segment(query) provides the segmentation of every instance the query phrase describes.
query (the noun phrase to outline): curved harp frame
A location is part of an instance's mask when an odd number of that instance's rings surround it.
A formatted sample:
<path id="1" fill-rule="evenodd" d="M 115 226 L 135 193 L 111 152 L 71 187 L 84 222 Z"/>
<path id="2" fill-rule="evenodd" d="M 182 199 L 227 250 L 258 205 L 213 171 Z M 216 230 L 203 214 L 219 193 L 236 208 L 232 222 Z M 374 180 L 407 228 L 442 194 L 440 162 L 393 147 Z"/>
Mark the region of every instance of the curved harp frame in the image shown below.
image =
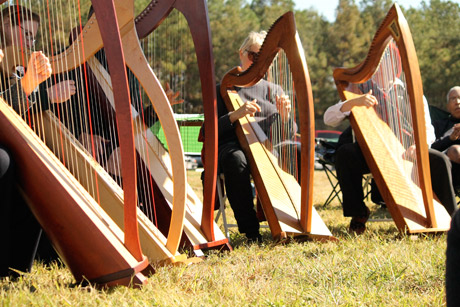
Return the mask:
<path id="1" fill-rule="evenodd" d="M 173 182 L 173 204 L 169 232 L 167 236 L 166 248 L 171 254 L 177 256 L 177 252 L 181 238 L 185 213 L 185 206 L 186 192 L 185 188 L 186 180 L 186 173 L 183 150 L 179 132 L 170 104 L 158 80 L 149 66 L 141 50 L 134 24 L 134 1 L 127 1 L 115 0 L 115 6 L 117 10 L 117 16 L 120 26 L 121 42 L 126 64 L 137 78 L 147 94 L 163 127 L 170 152 Z M 98 17 L 94 14 L 88 21 L 79 36 L 65 52 L 66 56 L 75 53 L 84 55 L 75 57 L 77 60 L 64 65 L 58 63 L 67 57 L 60 55 L 49 59 L 53 66 L 65 68 L 57 71 L 58 72 L 70 70 L 92 57 L 102 46 L 98 40 Z M 127 106 L 129 110 L 119 109 L 115 102 L 118 117 L 122 116 L 124 122 L 129 123 L 129 128 L 125 129 L 118 125 L 120 143 L 126 137 L 132 138 L 134 143 L 134 130 L 133 132 L 131 105 Z M 118 85 L 112 81 L 111 86 L 114 90 L 115 101 Z M 136 188 L 130 190 L 136 197 Z M 132 145 L 133 155 L 135 157 L 135 147 Z M 125 65 L 123 66 L 122 70 L 126 73 Z M 110 51 L 105 49 L 106 55 Z M 122 184 L 125 186 L 125 177 Z M 134 164 L 134 174 L 136 169 Z M 83 50 L 78 52 L 75 50 Z"/>
<path id="2" fill-rule="evenodd" d="M 236 130 L 241 145 L 250 162 L 251 171 L 265 215 L 269 224 L 273 237 L 278 240 L 286 238 L 288 234 L 327 238 L 332 236 L 313 207 L 314 143 L 314 121 L 313 98 L 305 56 L 296 28 L 293 12 L 288 12 L 279 18 L 270 28 L 258 55 L 252 66 L 243 72 L 240 66 L 230 70 L 224 77 L 221 83 L 220 89 L 228 110 L 233 111 L 243 104 L 240 98 L 233 90 L 233 86 L 244 87 L 250 87 L 263 78 L 272 61 L 282 48 L 287 55 L 295 87 L 295 93 L 298 104 L 301 140 L 301 163 L 302 167 L 301 178 L 301 185 L 300 187 L 294 177 L 281 170 L 272 154 L 258 139 L 250 126 L 251 118 L 247 116 L 239 120 Z M 283 203 L 289 203 L 295 212 L 283 212 Z M 279 189 L 281 194 L 277 195 L 275 191 L 269 191 L 268 185 Z M 286 219 L 287 214 L 291 216 Z"/>
<path id="3" fill-rule="evenodd" d="M 14 153 L 21 171 L 21 185 L 32 211 L 50 238 L 58 252 L 69 267 L 78 283 L 85 279 L 100 285 L 108 286 L 119 285 L 140 285 L 146 282 L 145 276 L 140 272 L 148 266 L 147 258 L 141 252 L 137 227 L 135 189 L 136 189 L 133 138 L 129 136 L 130 123 L 123 118 L 117 119 L 119 125 L 127 129 L 127 136 L 119 144 L 124 147 L 121 154 L 123 157 L 122 172 L 125 177 L 124 210 L 124 235 L 89 194 L 49 150 L 38 137 L 17 114 L 2 101 L 0 105 L 1 128 L 0 138 Z M 118 85 L 116 104 L 120 110 L 129 110 L 129 93 L 117 19 L 114 3 L 109 0 L 93 0 L 94 10 L 104 25 L 98 35 L 100 46 L 103 42 L 112 51 L 107 55 L 111 69 L 125 71 L 112 78 L 112 82 Z M 62 60 L 65 67 L 65 56 Z M 97 28 L 91 32 L 99 32 Z"/>
<path id="4" fill-rule="evenodd" d="M 188 228 L 186 223 L 186 233 L 194 248 L 214 248 L 228 244 L 228 241 L 218 228 L 214 221 L 214 209 L 217 174 L 217 116 L 214 62 L 212 50 L 211 36 L 206 0 L 167 0 L 165 1 L 152 1 L 136 18 L 136 28 L 139 38 L 144 38 L 157 28 L 170 13 L 174 9 L 178 10 L 186 18 L 194 44 L 200 75 L 204 112 L 206 124 L 205 129 L 205 170 L 203 204 L 202 213 L 197 218 L 201 217 L 201 221 L 192 221 L 193 217 L 192 212 L 189 218 L 194 226 Z M 198 232 L 190 228 L 199 227 Z"/>
<path id="5" fill-rule="evenodd" d="M 432 191 L 426 134 L 423 97 L 423 88 L 417 56 L 408 24 L 398 5 L 394 4 L 390 10 L 377 31 L 365 60 L 360 64 L 352 68 L 338 68 L 334 70 L 334 77 L 340 97 L 344 101 L 357 95 L 346 90 L 349 83 L 362 83 L 370 79 L 378 67 L 383 53 L 389 42 L 393 38 L 398 48 L 406 79 L 407 91 L 410 101 L 416 148 L 420 186 L 422 191 L 424 209 L 420 208 L 419 212 L 413 212 L 395 203 L 393 192 L 388 187 L 387 179 L 382 174 L 378 164 L 372 157 L 372 149 L 367 143 L 364 133 L 366 124 L 362 120 L 367 118 L 369 123 L 382 122 L 373 108 L 369 109 L 363 108 L 353 108 L 351 113 L 350 120 L 358 142 L 364 154 L 381 193 L 399 230 L 411 233 L 416 232 L 443 231 L 447 230 L 450 219 L 442 206 L 433 203 L 433 195 Z"/>

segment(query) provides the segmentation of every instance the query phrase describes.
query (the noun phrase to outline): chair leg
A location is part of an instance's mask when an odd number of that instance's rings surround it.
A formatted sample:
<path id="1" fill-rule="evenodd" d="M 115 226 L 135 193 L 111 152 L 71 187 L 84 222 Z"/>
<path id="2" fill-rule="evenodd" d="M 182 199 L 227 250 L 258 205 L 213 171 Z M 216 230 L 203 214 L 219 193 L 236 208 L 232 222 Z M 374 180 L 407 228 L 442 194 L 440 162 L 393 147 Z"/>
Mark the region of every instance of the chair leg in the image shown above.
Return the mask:
<path id="1" fill-rule="evenodd" d="M 326 174 L 328 180 L 332 188 L 332 190 L 328 197 L 323 206 L 329 205 L 336 197 L 339 201 L 342 205 L 342 201 L 340 197 L 340 187 L 338 183 L 336 175 L 335 175 L 331 169 L 329 169 L 328 164 L 319 162 L 321 163 Z M 337 180 L 334 184 L 333 179 Z"/>
<path id="2" fill-rule="evenodd" d="M 224 192 L 224 180 L 222 175 L 218 177 L 217 187 L 217 191 L 219 199 L 219 211 L 217 215 L 216 216 L 215 221 L 217 222 L 221 214 L 223 223 L 225 236 L 226 236 L 230 243 L 230 238 L 227 221 L 225 210 L 225 206 L 226 196 Z"/>

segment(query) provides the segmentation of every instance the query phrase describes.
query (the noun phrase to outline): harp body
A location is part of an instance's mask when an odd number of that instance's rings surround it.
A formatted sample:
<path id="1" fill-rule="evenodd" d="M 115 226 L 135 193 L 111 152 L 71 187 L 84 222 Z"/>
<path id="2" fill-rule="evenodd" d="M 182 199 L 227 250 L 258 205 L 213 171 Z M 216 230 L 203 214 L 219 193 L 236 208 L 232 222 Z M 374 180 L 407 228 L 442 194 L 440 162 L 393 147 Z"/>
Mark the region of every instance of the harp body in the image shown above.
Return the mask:
<path id="1" fill-rule="evenodd" d="M 200 76 L 205 122 L 206 153 L 203 204 L 187 183 L 186 218 L 184 223 L 185 244 L 195 249 L 224 248 L 229 249 L 228 241 L 213 219 L 217 165 L 217 120 L 214 64 L 206 2 L 202 0 L 191 1 L 175 0 L 171 1 L 151 2 L 144 11 L 139 14 L 136 19 L 136 29 L 140 39 L 144 39 L 161 26 L 163 21 L 167 18 L 173 9 L 178 10 L 186 19 L 194 45 Z M 142 129 L 143 142 L 148 143 L 148 152 L 143 159 L 159 188 L 163 198 L 156 202 L 156 206 L 161 206 L 166 209 L 162 218 L 168 218 L 172 197 L 169 187 L 169 183 L 171 179 L 171 166 L 167 159 L 168 153 L 149 129 Z M 142 125 L 136 125 L 141 129 Z M 143 122 L 139 118 L 139 123 Z"/>
<path id="2" fill-rule="evenodd" d="M 123 285 L 140 285 L 146 283 L 146 278 L 141 272 L 147 268 L 149 262 L 140 249 L 136 217 L 135 196 L 135 175 L 133 171 L 135 167 L 131 146 L 132 142 L 129 137 L 129 127 L 119 119 L 119 124 L 127 129 L 128 136 L 119 142 L 125 149 L 122 154 L 125 162 L 122 171 L 125 176 L 123 199 L 123 231 L 112 221 L 111 217 L 103 211 L 98 203 L 82 185 L 51 152 L 30 127 L 2 100 L 0 104 L 0 140 L 13 152 L 20 169 L 20 187 L 24 192 L 32 211 L 47 234 L 63 260 L 69 267 L 78 283 L 85 280 L 104 286 Z M 106 28 L 99 31 L 97 27 L 89 32 L 98 32 L 97 36 L 99 40 L 94 46 L 88 45 L 91 51 L 104 44 L 113 51 L 109 55 L 111 66 L 115 70 L 124 66 L 123 55 L 119 39 L 119 29 L 115 16 L 117 12 L 112 1 L 94 1 L 93 5 L 102 23 Z M 126 76 L 121 73 L 111 81 L 119 85 L 116 103 L 120 110 L 126 109 L 129 98 Z M 65 56 L 57 56 L 61 62 L 60 69 L 65 69 L 67 63 L 72 68 L 79 60 L 84 61 L 84 56 L 76 61 L 75 57 L 68 63 Z M 121 13 L 118 18 L 123 24 L 126 20 Z M 72 46 L 79 49 L 82 44 L 77 44 Z"/>
<path id="3" fill-rule="evenodd" d="M 433 199 L 431 183 L 425 120 L 422 83 L 416 54 L 409 28 L 397 4 L 395 4 L 391 9 L 381 25 L 373 41 L 368 55 L 364 62 L 351 69 L 339 68 L 333 72 L 338 91 L 343 101 L 367 92 L 366 86 L 371 85 L 380 105 L 388 106 L 387 111 L 378 112 L 379 105 L 375 108 L 357 107 L 352 109 L 350 119 L 354 133 L 388 209 L 400 231 L 410 233 L 444 231 L 450 229 L 450 216 L 442 205 Z M 415 145 L 417 163 L 403 158 L 409 145 Z M 406 111 L 404 104 L 408 100 Z M 393 110 L 393 116 L 388 115 Z"/>
<path id="4" fill-rule="evenodd" d="M 249 69 L 243 71 L 238 67 L 225 74 L 221 84 L 221 93 L 228 110 L 232 111 L 240 107 L 244 102 L 235 90 L 234 86 L 242 88 L 252 87 L 262 79 L 280 50 L 284 51 L 288 60 L 295 89 L 295 98 L 298 102 L 298 109 L 299 119 L 296 124 L 300 126 L 301 144 L 301 162 L 302 168 L 300 185 L 294 176 L 284 171 L 278 164 L 278 158 L 271 151 L 272 146 L 259 136 L 254 119 L 248 116 L 239 119 L 236 131 L 240 144 L 249 161 L 252 176 L 255 183 L 258 195 L 274 239 L 279 240 L 285 239 L 288 235 L 299 236 L 306 236 L 319 239 L 333 239 L 332 235 L 313 207 L 312 201 L 313 189 L 314 135 L 313 102 L 309 77 L 303 50 L 296 31 L 294 16 L 292 12 L 288 12 L 278 19 L 268 32 L 257 58 Z"/>

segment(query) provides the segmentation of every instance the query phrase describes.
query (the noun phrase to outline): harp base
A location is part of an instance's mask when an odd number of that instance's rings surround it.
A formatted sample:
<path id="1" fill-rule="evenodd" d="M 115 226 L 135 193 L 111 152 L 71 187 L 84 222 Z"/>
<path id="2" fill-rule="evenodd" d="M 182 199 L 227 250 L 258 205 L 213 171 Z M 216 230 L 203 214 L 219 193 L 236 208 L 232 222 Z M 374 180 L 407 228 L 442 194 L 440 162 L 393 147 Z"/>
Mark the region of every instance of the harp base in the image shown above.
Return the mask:
<path id="1" fill-rule="evenodd" d="M 339 241 L 338 239 L 330 234 L 323 234 L 301 233 L 290 233 L 282 232 L 274 238 L 275 242 L 279 244 L 285 244 L 289 243 L 293 241 L 300 242 L 312 241 L 321 242 L 330 242 L 328 241 L 334 242 Z"/>
<path id="2" fill-rule="evenodd" d="M 230 244 L 229 243 L 228 239 L 221 239 L 223 240 L 219 240 L 200 244 L 193 245 L 193 250 L 200 250 L 198 249 L 211 250 L 227 251 L 231 251 L 233 250 Z"/>
<path id="3" fill-rule="evenodd" d="M 87 284 L 94 285 L 98 288 L 105 288 L 117 286 L 121 285 L 125 286 L 129 286 L 137 288 L 147 283 L 147 277 L 141 272 L 151 272 L 149 265 L 148 258 L 144 256 L 142 260 L 136 266 L 116 272 L 112 273 L 89 280 L 83 280 L 77 281 L 77 284 L 85 285 Z"/>

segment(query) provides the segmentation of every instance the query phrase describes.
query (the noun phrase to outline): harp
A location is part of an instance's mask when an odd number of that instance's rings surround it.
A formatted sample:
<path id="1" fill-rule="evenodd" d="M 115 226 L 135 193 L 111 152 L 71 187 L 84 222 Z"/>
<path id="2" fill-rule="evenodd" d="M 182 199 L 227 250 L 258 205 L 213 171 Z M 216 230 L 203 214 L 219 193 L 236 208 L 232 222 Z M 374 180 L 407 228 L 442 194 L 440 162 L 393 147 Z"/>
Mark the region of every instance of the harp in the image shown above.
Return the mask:
<path id="1" fill-rule="evenodd" d="M 267 219 L 274 240 L 284 240 L 288 235 L 299 236 L 305 236 L 322 240 L 334 238 L 314 208 L 312 201 L 313 190 L 314 134 L 314 121 L 312 92 L 304 53 L 296 29 L 294 14 L 290 11 L 279 18 L 270 28 L 258 55 L 251 67 L 244 71 L 239 67 L 233 69 L 226 74 L 222 80 L 220 88 L 222 96 L 229 111 L 235 110 L 244 102 L 237 92 L 237 88 L 249 88 L 258 83 L 270 69 L 272 62 L 276 64 L 279 75 L 291 75 L 285 72 L 290 69 L 292 76 L 282 85 L 284 92 L 289 93 L 291 102 L 297 102 L 297 106 L 290 109 L 296 110 L 299 117 L 296 121 L 300 127 L 301 147 L 301 162 L 302 168 L 300 182 L 290 173 L 281 161 L 284 154 L 274 150 L 275 144 L 266 139 L 266 133 L 259 133 L 260 127 L 253 118 L 247 116 L 239 120 L 236 129 L 239 141 L 249 161 L 252 175 L 264 213 Z M 279 128 L 269 127 L 273 130 L 282 132 L 283 128 L 281 124 Z M 289 118 L 293 119 L 296 115 L 292 114 Z M 296 156 L 286 159 L 294 160 Z M 274 78 L 268 82 L 275 82 Z"/>
<path id="2" fill-rule="evenodd" d="M 422 82 L 416 54 L 409 27 L 398 5 L 396 3 L 391 9 L 377 31 L 366 58 L 361 64 L 349 69 L 339 68 L 334 71 L 334 78 L 342 101 L 367 92 L 371 88 L 379 103 L 377 107 L 368 109 L 364 107 L 353 108 L 350 117 L 351 124 L 357 140 L 384 200 L 399 230 L 410 233 L 444 231 L 449 229 L 450 217 L 442 205 L 435 201 L 432 194 L 426 135 Z M 416 145 L 416 156 L 408 157 L 405 151 L 412 145 Z"/>
<path id="3" fill-rule="evenodd" d="M 122 154 L 124 162 L 122 168 L 125 180 L 123 198 L 124 211 L 123 226 L 124 233 L 101 208 L 98 202 L 82 185 L 46 146 L 36 133 L 3 99 L 0 103 L 1 130 L 0 140 L 10 148 L 20 166 L 21 178 L 21 187 L 34 214 L 51 240 L 55 248 L 72 272 L 78 283 L 86 280 L 103 286 L 124 285 L 140 285 L 146 283 L 146 277 L 140 272 L 147 268 L 148 260 L 142 253 L 139 242 L 136 214 L 135 197 L 135 165 L 132 136 L 128 131 L 132 130 L 130 123 L 119 117 L 118 124 L 128 132 L 120 143 L 123 148 Z M 116 16 L 121 25 L 129 21 L 129 17 L 123 14 L 122 6 L 115 7 L 112 1 L 94 1 L 94 6 L 100 20 L 105 27 L 100 28 L 94 25 L 92 29 L 85 28 L 89 36 L 94 38 L 91 44 L 84 46 L 81 40 L 67 48 L 79 56 L 68 57 L 62 53 L 52 59 L 60 64 L 58 69 L 71 69 L 85 61 L 84 50 L 88 56 L 103 45 L 112 50 L 109 56 L 111 68 L 121 72 L 111 80 L 118 85 L 116 104 L 119 109 L 129 111 L 129 97 L 122 50 L 120 43 L 120 34 Z M 17 14 L 25 14 L 18 9 Z"/>
<path id="4" fill-rule="evenodd" d="M 161 73 L 161 69 L 154 58 L 156 41 L 155 34 L 168 32 L 172 34 L 174 30 L 169 28 L 167 21 L 175 17 L 184 18 L 189 30 L 185 35 L 189 34 L 195 50 L 196 62 L 199 72 L 201 84 L 201 98 L 203 102 L 204 117 L 206 122 L 205 128 L 206 148 L 206 158 L 204 185 L 204 199 L 202 203 L 194 193 L 191 187 L 187 185 L 187 210 L 184 228 L 186 244 L 194 249 L 229 248 L 228 241 L 213 219 L 215 192 L 217 160 L 217 125 L 214 62 L 212 53 L 211 36 L 206 2 L 202 0 L 187 1 L 181 0 L 172 0 L 168 1 L 152 1 L 136 18 L 136 29 L 139 37 L 143 43 L 144 53 L 149 60 L 150 66 Z M 152 158 L 156 156 L 163 156 L 166 152 L 155 136 L 149 131 L 146 137 L 151 152 L 147 155 Z M 169 177 L 170 167 L 167 163 L 160 162 L 151 173 L 154 178 L 155 182 L 162 182 L 161 176 Z M 164 185 L 159 187 L 164 198 L 162 206 L 166 208 L 171 201 L 168 192 Z M 169 50 L 172 54 L 178 51 Z M 168 215 L 168 209 L 164 214 Z M 160 45 L 160 49 L 165 47 Z M 157 207 L 160 202 L 156 202 Z"/>

